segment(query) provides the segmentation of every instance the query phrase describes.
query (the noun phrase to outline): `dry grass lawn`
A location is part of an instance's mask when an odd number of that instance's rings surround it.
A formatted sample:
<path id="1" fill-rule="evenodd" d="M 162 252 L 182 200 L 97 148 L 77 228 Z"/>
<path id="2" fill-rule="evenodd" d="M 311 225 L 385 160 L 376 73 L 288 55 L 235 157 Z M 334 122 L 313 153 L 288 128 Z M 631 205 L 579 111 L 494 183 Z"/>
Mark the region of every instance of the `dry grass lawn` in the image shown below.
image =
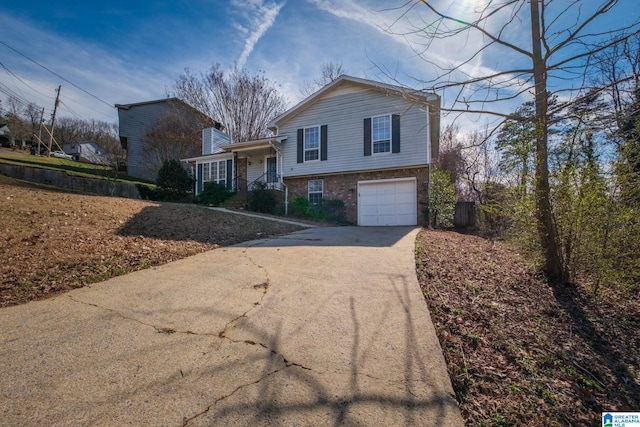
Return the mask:
<path id="1" fill-rule="evenodd" d="M 52 188 L 16 180 L 0 175 L 0 261 L 0 307 L 18 304 L 45 297 L 133 271 L 151 267 L 215 248 L 258 238 L 284 234 L 297 230 L 297 226 L 217 212 L 193 205 L 148 202 L 128 199 L 76 194 Z"/>

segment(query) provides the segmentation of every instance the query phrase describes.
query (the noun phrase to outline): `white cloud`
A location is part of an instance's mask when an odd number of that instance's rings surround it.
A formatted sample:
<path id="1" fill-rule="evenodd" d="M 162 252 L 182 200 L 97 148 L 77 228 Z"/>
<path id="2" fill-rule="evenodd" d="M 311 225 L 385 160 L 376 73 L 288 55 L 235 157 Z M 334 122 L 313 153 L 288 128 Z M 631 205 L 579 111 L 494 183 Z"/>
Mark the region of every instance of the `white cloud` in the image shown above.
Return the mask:
<path id="1" fill-rule="evenodd" d="M 241 1 L 243 0 L 233 0 L 232 5 L 238 8 L 241 15 L 246 22 L 245 24 L 234 23 L 234 27 L 239 30 L 245 38 L 244 48 L 237 62 L 237 68 L 243 68 L 246 63 L 256 44 L 265 33 L 274 23 L 280 11 L 287 2 L 277 3 L 265 3 L 261 0 Z"/>

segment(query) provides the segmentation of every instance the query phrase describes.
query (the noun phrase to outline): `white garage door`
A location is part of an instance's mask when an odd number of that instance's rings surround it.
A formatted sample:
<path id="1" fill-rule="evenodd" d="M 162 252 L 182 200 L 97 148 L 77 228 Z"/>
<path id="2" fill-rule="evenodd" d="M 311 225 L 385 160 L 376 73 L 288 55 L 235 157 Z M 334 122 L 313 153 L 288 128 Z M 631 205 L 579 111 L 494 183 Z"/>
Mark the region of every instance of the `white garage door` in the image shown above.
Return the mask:
<path id="1" fill-rule="evenodd" d="M 417 194 L 415 177 L 406 179 L 398 179 L 367 181 L 358 181 L 358 226 L 378 226 L 417 225 Z"/>

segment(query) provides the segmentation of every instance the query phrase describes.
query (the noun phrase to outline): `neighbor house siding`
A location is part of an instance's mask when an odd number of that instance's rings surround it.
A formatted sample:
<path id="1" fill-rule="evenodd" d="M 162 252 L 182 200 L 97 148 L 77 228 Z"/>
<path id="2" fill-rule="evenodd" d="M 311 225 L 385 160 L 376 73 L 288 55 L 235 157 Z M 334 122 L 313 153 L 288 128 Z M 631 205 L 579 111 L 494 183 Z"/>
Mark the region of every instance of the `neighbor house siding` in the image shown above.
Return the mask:
<path id="1" fill-rule="evenodd" d="M 343 88 L 315 102 L 312 106 L 281 123 L 277 133 L 287 135 L 288 139 L 283 144 L 284 177 L 393 168 L 423 165 L 429 163 L 429 127 L 427 126 L 428 110 L 426 105 L 416 105 L 398 95 L 389 94 L 373 90 L 366 91 L 354 88 Z M 364 129 L 364 119 L 384 114 L 400 114 L 400 152 L 379 154 L 365 156 L 363 151 Z M 297 136 L 298 130 L 306 127 L 327 125 L 327 160 L 297 163 Z"/>
<path id="2" fill-rule="evenodd" d="M 118 108 L 119 125 L 119 136 L 128 138 L 127 149 L 127 174 L 134 177 L 155 181 L 157 172 L 149 169 L 145 161 L 144 146 L 143 142 L 146 134 L 149 129 L 155 125 L 157 118 L 165 113 L 167 106 L 167 102 L 159 102 L 133 106 L 127 109 L 123 108 Z"/>

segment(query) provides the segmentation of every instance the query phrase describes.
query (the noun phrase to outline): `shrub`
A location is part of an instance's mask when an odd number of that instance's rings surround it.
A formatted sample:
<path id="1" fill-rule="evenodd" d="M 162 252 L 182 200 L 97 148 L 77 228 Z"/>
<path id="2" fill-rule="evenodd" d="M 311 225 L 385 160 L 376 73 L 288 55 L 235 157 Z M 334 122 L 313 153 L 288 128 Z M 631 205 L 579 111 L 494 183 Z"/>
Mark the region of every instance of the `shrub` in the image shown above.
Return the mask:
<path id="1" fill-rule="evenodd" d="M 139 194 L 141 199 L 145 200 L 158 201 L 159 199 L 159 195 L 156 188 L 152 187 L 148 185 L 140 184 L 136 184 Z"/>
<path id="2" fill-rule="evenodd" d="M 429 206 L 424 212 L 428 222 L 433 228 L 444 226 L 451 226 L 455 210 L 456 197 L 455 192 L 455 185 L 451 180 L 448 174 L 442 170 L 434 169 L 431 174 L 430 197 Z"/>
<path id="3" fill-rule="evenodd" d="M 293 216 L 302 218 L 306 216 L 309 205 L 308 199 L 303 197 L 299 196 L 294 198 L 291 204 L 291 209 L 290 214 Z"/>
<path id="4" fill-rule="evenodd" d="M 196 197 L 196 202 L 212 206 L 217 206 L 226 200 L 234 194 L 234 192 L 230 191 L 225 185 L 214 182 L 205 182 L 203 188 L 202 192 Z"/>
<path id="5" fill-rule="evenodd" d="M 268 189 L 265 183 L 258 183 L 253 184 L 253 190 L 251 198 L 249 202 L 249 209 L 253 211 L 270 214 L 276 213 L 277 199 L 273 191 Z"/>
<path id="6" fill-rule="evenodd" d="M 190 172 L 177 160 L 171 159 L 164 162 L 158 173 L 156 183 L 158 186 L 158 193 L 161 200 L 181 200 L 186 198 L 193 187 L 194 180 Z"/>
<path id="7" fill-rule="evenodd" d="M 291 203 L 291 214 L 296 217 L 330 221 L 340 223 L 346 223 L 345 216 L 345 205 L 343 201 L 338 199 L 323 199 L 320 204 L 314 205 L 310 204 L 306 198 L 299 196 L 294 199 Z"/>
<path id="8" fill-rule="evenodd" d="M 341 222 L 345 222 L 345 205 L 343 201 L 338 199 L 324 199 L 321 204 L 324 214 L 324 218 L 329 221 Z"/>

